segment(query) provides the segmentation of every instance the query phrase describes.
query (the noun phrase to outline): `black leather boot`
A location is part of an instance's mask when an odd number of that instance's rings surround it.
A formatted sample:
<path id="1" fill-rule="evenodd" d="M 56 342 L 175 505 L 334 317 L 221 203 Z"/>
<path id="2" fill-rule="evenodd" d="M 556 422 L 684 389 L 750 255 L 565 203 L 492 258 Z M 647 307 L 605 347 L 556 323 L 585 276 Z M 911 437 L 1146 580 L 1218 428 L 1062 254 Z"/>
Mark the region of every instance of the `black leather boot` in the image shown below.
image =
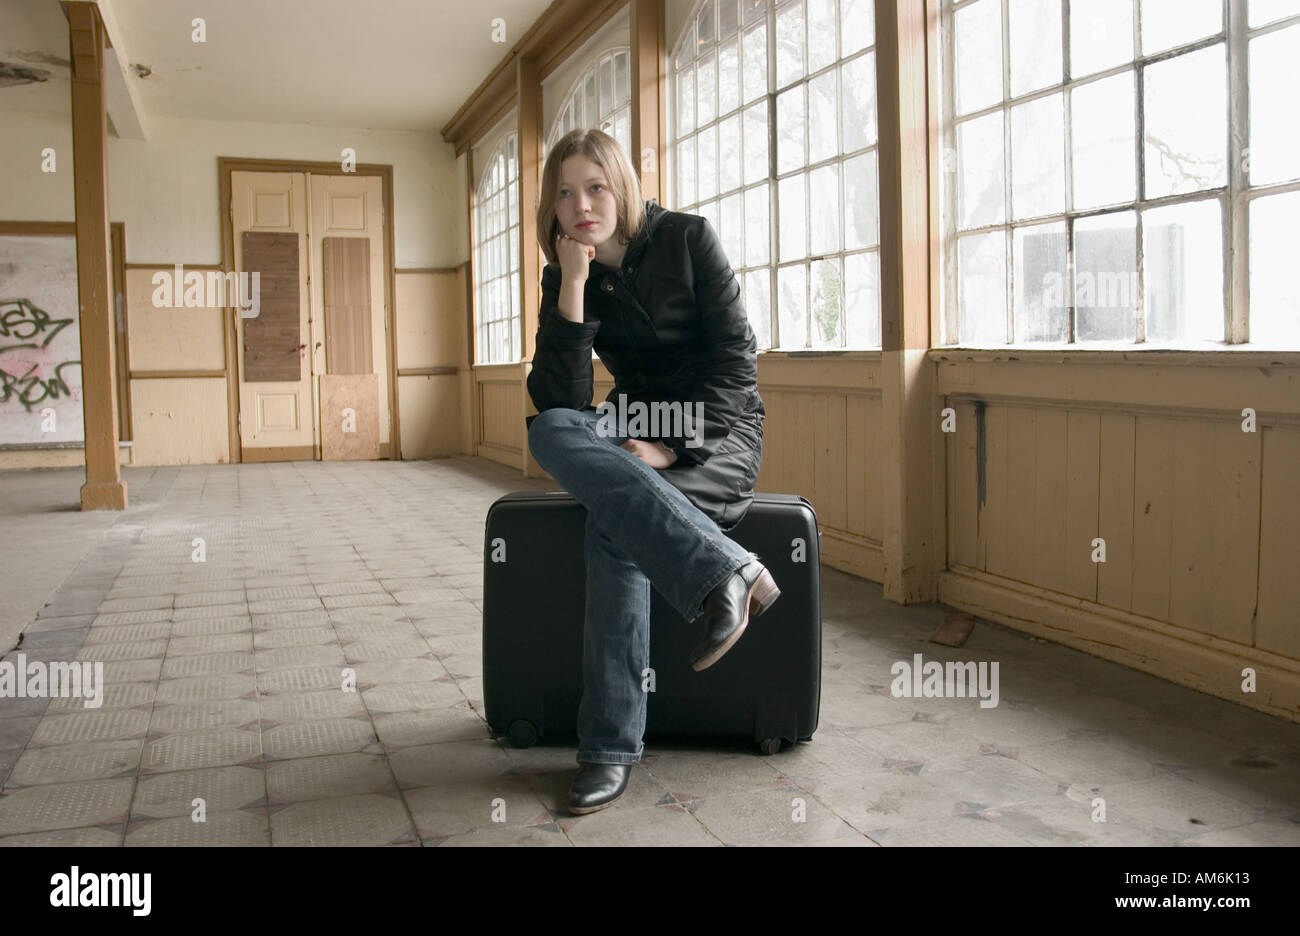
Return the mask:
<path id="1" fill-rule="evenodd" d="M 706 639 L 690 654 L 693 670 L 701 671 L 711 666 L 723 657 L 741 637 L 751 617 L 757 617 L 775 602 L 781 593 L 772 577 L 755 554 L 750 553 L 750 560 L 735 573 L 709 593 L 704 602 L 703 617 L 706 629 Z"/>
<path id="2" fill-rule="evenodd" d="M 623 795 L 628 785 L 632 765 L 581 763 L 569 793 L 569 808 L 571 813 L 578 815 L 594 812 L 606 808 Z"/>

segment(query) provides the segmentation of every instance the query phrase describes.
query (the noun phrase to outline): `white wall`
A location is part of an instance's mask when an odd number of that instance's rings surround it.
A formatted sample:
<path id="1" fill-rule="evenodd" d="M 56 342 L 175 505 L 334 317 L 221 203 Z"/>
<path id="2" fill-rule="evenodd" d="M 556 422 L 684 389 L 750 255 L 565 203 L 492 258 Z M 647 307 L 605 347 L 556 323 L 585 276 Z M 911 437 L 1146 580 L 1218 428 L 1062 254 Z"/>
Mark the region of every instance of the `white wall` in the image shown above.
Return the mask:
<path id="1" fill-rule="evenodd" d="M 127 262 L 213 264 L 221 261 L 217 156 L 335 161 L 344 147 L 355 148 L 358 162 L 393 165 L 396 267 L 453 266 L 467 259 L 467 236 L 453 148 L 432 131 L 425 133 L 152 118 L 149 141 L 109 139 L 110 219 L 126 223 Z M 72 221 L 74 217 L 72 141 L 68 114 L 7 112 L 2 117 L 7 133 L 0 135 L 0 220 Z M 41 173 L 41 149 L 55 147 L 58 172 Z"/>

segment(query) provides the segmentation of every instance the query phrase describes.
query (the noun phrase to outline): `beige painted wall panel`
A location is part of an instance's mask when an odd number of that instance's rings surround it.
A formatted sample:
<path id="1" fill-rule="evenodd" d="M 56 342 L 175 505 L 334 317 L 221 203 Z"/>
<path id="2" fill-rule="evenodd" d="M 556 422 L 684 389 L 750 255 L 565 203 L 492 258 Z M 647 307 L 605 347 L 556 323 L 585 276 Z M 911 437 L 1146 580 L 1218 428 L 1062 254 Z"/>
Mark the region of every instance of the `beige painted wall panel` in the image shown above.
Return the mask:
<path id="1" fill-rule="evenodd" d="M 1092 561 L 1092 542 L 1098 535 L 1099 438 L 1100 434 L 1099 413 L 1069 410 L 1067 414 L 1066 479 L 1066 534 L 1064 546 L 1064 592 L 1091 601 L 1096 601 L 1098 564 Z"/>
<path id="2" fill-rule="evenodd" d="M 455 335 L 455 323 L 438 317 L 435 297 L 439 291 L 436 275 L 429 273 L 400 273 L 395 277 L 396 283 L 397 365 L 399 369 L 422 368 L 459 363 L 459 358 L 450 347 Z M 439 360 L 439 347 L 448 360 Z"/>
<path id="3" fill-rule="evenodd" d="M 1261 426 L 1262 466 L 1259 595 L 1258 619 L 1256 623 L 1255 644 L 1258 648 L 1300 660 L 1300 550 L 1300 486 L 1295 482 L 1300 471 L 1300 428 Z"/>
<path id="4" fill-rule="evenodd" d="M 1007 413 L 1006 426 L 1007 445 L 1006 482 L 1008 493 L 1008 508 L 1005 526 L 1006 532 L 1006 575 L 1016 581 L 1029 582 L 1034 580 L 1035 534 L 1038 513 L 1036 500 L 1032 495 L 1036 485 L 1035 461 L 1033 455 L 1036 435 L 1037 410 L 1024 406 L 1010 406 Z"/>
<path id="5" fill-rule="evenodd" d="M 827 428 L 830 458 L 830 476 L 828 480 L 828 494 L 830 510 L 826 523 L 838 529 L 847 529 L 847 496 L 848 478 L 860 478 L 860 472 L 857 466 L 849 466 L 847 459 L 847 397 L 843 394 L 831 394 L 826 397 Z"/>
<path id="6" fill-rule="evenodd" d="M 815 457 L 814 394 L 801 392 L 795 395 L 795 406 L 797 425 L 798 443 L 792 456 L 793 482 L 792 493 L 800 494 L 811 501 L 820 520 L 826 510 L 822 493 L 817 490 L 815 472 Z"/>
<path id="7" fill-rule="evenodd" d="M 414 459 L 447 456 L 461 453 L 461 430 L 460 381 L 456 375 L 400 377 L 398 385 L 399 401 L 402 423 L 402 445 L 404 459 Z"/>
<path id="8" fill-rule="evenodd" d="M 976 454 L 976 407 L 972 401 L 956 401 L 953 405 L 956 417 L 955 432 L 947 434 L 948 444 L 954 448 L 955 460 L 951 463 L 955 472 L 949 521 L 949 534 L 952 540 L 952 563 L 974 568 L 978 562 L 976 520 L 977 495 Z"/>
<path id="9" fill-rule="evenodd" d="M 1034 532 L 1033 583 L 1050 590 L 1060 592 L 1066 591 L 1067 513 L 1066 490 L 1067 436 L 1067 414 L 1066 410 L 1043 407 L 1035 413 L 1035 484 L 1032 490 L 1036 506 L 1036 524 Z"/>
<path id="10" fill-rule="evenodd" d="M 483 428 L 482 439 L 484 443 L 516 452 L 522 453 L 523 433 L 524 428 L 522 400 L 517 382 L 480 383 L 482 424 Z"/>
<path id="11" fill-rule="evenodd" d="M 1133 612 L 1161 620 L 1169 620 L 1170 600 L 1170 539 L 1173 528 L 1173 514 L 1177 507 L 1172 489 L 1175 426 L 1173 420 L 1144 415 L 1137 417 L 1136 436 L 1134 523 Z"/>
<path id="12" fill-rule="evenodd" d="M 870 472 L 867 452 L 869 447 L 873 447 L 880 441 L 868 435 L 867 414 L 868 402 L 866 397 L 850 394 L 845 401 L 845 447 L 846 469 L 848 473 L 845 491 L 845 529 L 852 534 L 865 537 L 867 533 L 867 493 L 870 489 Z"/>
<path id="13" fill-rule="evenodd" d="M 213 464 L 229 462 L 226 386 L 224 378 L 135 379 L 131 383 L 132 422 L 134 433 L 132 462 L 136 465 L 158 466 L 164 465 Z"/>
<path id="14" fill-rule="evenodd" d="M 1261 463 L 1259 434 L 1242 432 L 1239 421 L 1213 423 L 1213 476 L 1208 507 L 1211 523 L 1211 615 L 1208 633 L 1246 645 L 1254 642 L 1253 624 L 1258 581 Z"/>
<path id="15" fill-rule="evenodd" d="M 867 397 L 867 419 L 866 430 L 868 439 L 866 469 L 864 473 L 864 496 L 866 504 L 866 537 L 877 542 L 884 542 L 884 504 L 883 500 L 884 478 L 884 459 L 882 402 L 879 396 Z"/>
<path id="16" fill-rule="evenodd" d="M 1172 531 L 1170 543 L 1170 622 L 1204 633 L 1211 633 L 1214 626 L 1213 589 L 1212 577 L 1214 550 L 1213 501 L 1216 495 L 1215 480 L 1214 425 L 1205 421 L 1177 420 L 1173 423 L 1174 443 L 1174 460 L 1172 468 Z"/>
<path id="17" fill-rule="evenodd" d="M 1101 604 L 1124 610 L 1132 610 L 1134 565 L 1134 416 L 1118 413 L 1107 413 L 1100 416 L 1099 535 L 1105 539 L 1107 561 L 1098 568 L 1098 600 Z"/>
<path id="18" fill-rule="evenodd" d="M 1008 457 L 1006 436 L 1008 408 L 1004 406 L 989 406 L 985 413 L 985 480 L 982 506 L 977 511 L 978 535 L 977 567 L 992 574 L 1005 575 L 1007 567 L 1006 542 L 1006 523 L 1008 513 L 1012 508 L 1007 496 L 1006 470 Z"/>
<path id="19" fill-rule="evenodd" d="M 129 353 L 130 366 L 133 371 L 176 370 L 222 370 L 225 366 L 224 337 L 221 308 L 171 307 L 155 308 L 152 297 L 157 287 L 151 281 L 156 272 L 165 272 L 174 278 L 174 267 L 161 267 L 156 269 L 131 269 L 126 271 Z M 208 271 L 192 271 L 207 277 Z"/>

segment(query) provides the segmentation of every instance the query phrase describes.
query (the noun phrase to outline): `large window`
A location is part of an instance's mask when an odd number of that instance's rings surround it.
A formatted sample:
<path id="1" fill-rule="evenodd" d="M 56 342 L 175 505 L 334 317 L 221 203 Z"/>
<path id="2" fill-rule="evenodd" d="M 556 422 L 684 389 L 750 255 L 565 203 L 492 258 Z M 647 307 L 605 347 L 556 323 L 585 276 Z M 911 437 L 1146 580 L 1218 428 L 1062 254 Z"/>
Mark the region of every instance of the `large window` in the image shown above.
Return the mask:
<path id="1" fill-rule="evenodd" d="M 475 210 L 475 269 L 478 363 L 505 363 L 517 361 L 522 351 L 520 344 L 521 320 L 519 245 L 519 226 L 517 132 L 509 132 L 497 146 L 489 158 L 476 191 Z"/>
<path id="2" fill-rule="evenodd" d="M 565 134 L 576 128 L 599 129 L 615 138 L 630 157 L 631 151 L 630 115 L 630 51 L 625 48 L 606 51 L 583 72 L 560 108 L 546 141 L 546 152 Z"/>
<path id="3" fill-rule="evenodd" d="M 676 208 L 709 218 L 742 285 L 744 302 L 761 348 L 790 350 L 880 347 L 876 105 L 873 0 L 708 0 L 697 7 L 672 58 L 673 80 L 672 158 Z"/>
<path id="4" fill-rule="evenodd" d="M 1300 140 L 1290 74 L 1300 56 L 1300 0 L 1125 0 L 944 0 L 942 26 L 943 344 L 971 345 L 1095 343 L 1195 348 L 1244 343 L 1300 348 L 1300 293 L 1290 269 L 1296 260 L 1294 222 L 1300 209 Z"/>

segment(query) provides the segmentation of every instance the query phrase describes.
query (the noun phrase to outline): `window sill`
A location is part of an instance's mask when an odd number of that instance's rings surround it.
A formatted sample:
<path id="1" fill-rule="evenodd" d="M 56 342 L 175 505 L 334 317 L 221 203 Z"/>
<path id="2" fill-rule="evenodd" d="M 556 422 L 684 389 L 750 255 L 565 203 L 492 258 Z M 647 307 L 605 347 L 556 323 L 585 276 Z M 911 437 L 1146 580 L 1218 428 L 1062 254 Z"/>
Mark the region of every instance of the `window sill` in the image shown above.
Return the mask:
<path id="1" fill-rule="evenodd" d="M 1217 346 L 1212 349 L 1198 349 L 1155 347 L 1140 349 L 1133 347 L 1084 347 L 1070 346 L 983 348 L 952 347 L 932 348 L 926 354 L 933 362 L 1021 363 L 1112 364 L 1159 366 L 1236 367 L 1300 367 L 1300 350 L 1268 350 L 1250 346 Z"/>

